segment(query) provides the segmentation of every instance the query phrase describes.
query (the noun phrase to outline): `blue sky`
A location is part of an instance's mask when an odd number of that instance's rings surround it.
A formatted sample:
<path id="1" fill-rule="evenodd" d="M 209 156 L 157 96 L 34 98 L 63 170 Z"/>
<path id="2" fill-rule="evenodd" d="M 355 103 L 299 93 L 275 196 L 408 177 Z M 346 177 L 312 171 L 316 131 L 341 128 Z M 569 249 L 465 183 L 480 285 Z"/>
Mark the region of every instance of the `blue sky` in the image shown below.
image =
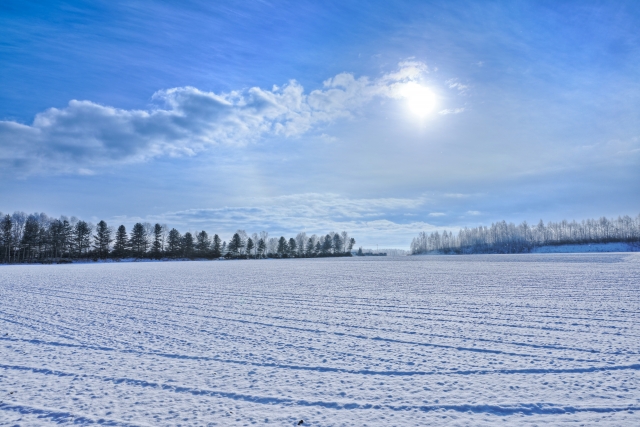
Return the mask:
<path id="1" fill-rule="evenodd" d="M 406 248 L 417 231 L 485 224 L 504 219 L 515 222 L 639 214 L 640 201 L 640 2 L 475 1 L 315 2 L 8 2 L 0 4 L 0 211 L 41 211 L 129 225 L 139 220 L 166 223 L 183 231 L 204 229 L 225 236 L 238 229 L 292 235 L 298 232 L 349 231 L 361 245 Z M 417 114 L 413 105 L 424 101 L 429 104 Z"/>

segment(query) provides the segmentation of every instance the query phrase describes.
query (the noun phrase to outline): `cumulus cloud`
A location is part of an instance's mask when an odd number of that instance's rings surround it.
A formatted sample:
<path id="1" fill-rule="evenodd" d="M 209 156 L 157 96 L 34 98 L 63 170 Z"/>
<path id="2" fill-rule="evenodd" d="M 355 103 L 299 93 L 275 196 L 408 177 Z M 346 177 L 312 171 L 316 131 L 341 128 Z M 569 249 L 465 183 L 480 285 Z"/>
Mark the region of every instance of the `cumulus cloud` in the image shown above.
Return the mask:
<path id="1" fill-rule="evenodd" d="M 400 62 L 397 70 L 373 80 L 366 77 L 356 78 L 353 74 L 342 73 L 325 81 L 323 87 L 307 94 L 299 83 L 293 80 L 282 86 L 275 86 L 270 90 L 254 87 L 244 90 L 221 93 L 206 92 L 193 87 L 181 87 L 158 91 L 152 97 L 153 107 L 146 110 L 126 110 L 100 105 L 90 101 L 71 100 L 65 108 L 52 108 L 36 115 L 32 124 L 26 125 L 11 121 L 0 121 L 0 165 L 26 172 L 40 170 L 79 173 L 93 173 L 94 168 L 109 164 L 137 162 L 160 156 L 190 156 L 217 144 L 246 144 L 268 135 L 290 137 L 300 135 L 320 125 L 357 114 L 359 109 L 376 97 L 401 98 L 403 86 L 420 79 L 428 70 L 425 64 L 415 61 Z"/>

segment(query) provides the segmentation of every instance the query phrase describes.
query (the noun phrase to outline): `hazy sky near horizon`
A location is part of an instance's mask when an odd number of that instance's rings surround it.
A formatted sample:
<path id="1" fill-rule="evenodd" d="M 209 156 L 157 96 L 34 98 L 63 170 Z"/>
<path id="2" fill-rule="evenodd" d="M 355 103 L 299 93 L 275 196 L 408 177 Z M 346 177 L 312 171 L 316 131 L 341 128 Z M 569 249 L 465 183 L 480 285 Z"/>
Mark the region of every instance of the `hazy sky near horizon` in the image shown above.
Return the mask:
<path id="1" fill-rule="evenodd" d="M 504 219 L 516 222 L 640 214 L 640 4 L 636 1 L 372 1 L 131 2 L 105 1 L 30 2 L 9 0 L 0 5 L 0 212 L 43 211 L 51 215 L 74 215 L 87 220 L 130 225 L 139 220 L 166 223 L 183 231 L 204 229 L 226 238 L 237 229 L 290 235 L 348 230 L 360 245 L 406 248 L 419 231 L 485 224 Z"/>

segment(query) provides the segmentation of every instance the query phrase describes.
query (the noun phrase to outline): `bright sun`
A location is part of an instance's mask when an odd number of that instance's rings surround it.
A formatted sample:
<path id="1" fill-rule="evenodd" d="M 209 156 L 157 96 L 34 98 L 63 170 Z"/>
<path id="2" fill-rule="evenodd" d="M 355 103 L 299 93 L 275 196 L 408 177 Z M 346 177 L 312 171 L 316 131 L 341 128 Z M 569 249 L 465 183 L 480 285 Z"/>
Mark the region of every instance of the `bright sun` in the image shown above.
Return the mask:
<path id="1" fill-rule="evenodd" d="M 436 105 L 436 95 L 428 88 L 419 84 L 411 82 L 405 85 L 401 92 L 402 96 L 406 99 L 408 107 L 413 114 L 422 118 L 425 117 L 433 111 Z"/>

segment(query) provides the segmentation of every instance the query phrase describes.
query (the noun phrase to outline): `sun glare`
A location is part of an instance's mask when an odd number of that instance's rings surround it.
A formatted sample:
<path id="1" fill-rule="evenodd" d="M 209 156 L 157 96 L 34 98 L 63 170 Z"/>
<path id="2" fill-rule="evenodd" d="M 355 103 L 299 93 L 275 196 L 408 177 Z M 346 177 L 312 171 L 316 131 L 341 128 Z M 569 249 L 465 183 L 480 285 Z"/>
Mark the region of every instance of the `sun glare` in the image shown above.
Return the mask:
<path id="1" fill-rule="evenodd" d="M 409 110 L 416 116 L 423 118 L 430 114 L 434 109 L 436 105 L 436 95 L 428 88 L 416 83 L 407 83 L 402 91 L 402 95 L 406 100 Z"/>

